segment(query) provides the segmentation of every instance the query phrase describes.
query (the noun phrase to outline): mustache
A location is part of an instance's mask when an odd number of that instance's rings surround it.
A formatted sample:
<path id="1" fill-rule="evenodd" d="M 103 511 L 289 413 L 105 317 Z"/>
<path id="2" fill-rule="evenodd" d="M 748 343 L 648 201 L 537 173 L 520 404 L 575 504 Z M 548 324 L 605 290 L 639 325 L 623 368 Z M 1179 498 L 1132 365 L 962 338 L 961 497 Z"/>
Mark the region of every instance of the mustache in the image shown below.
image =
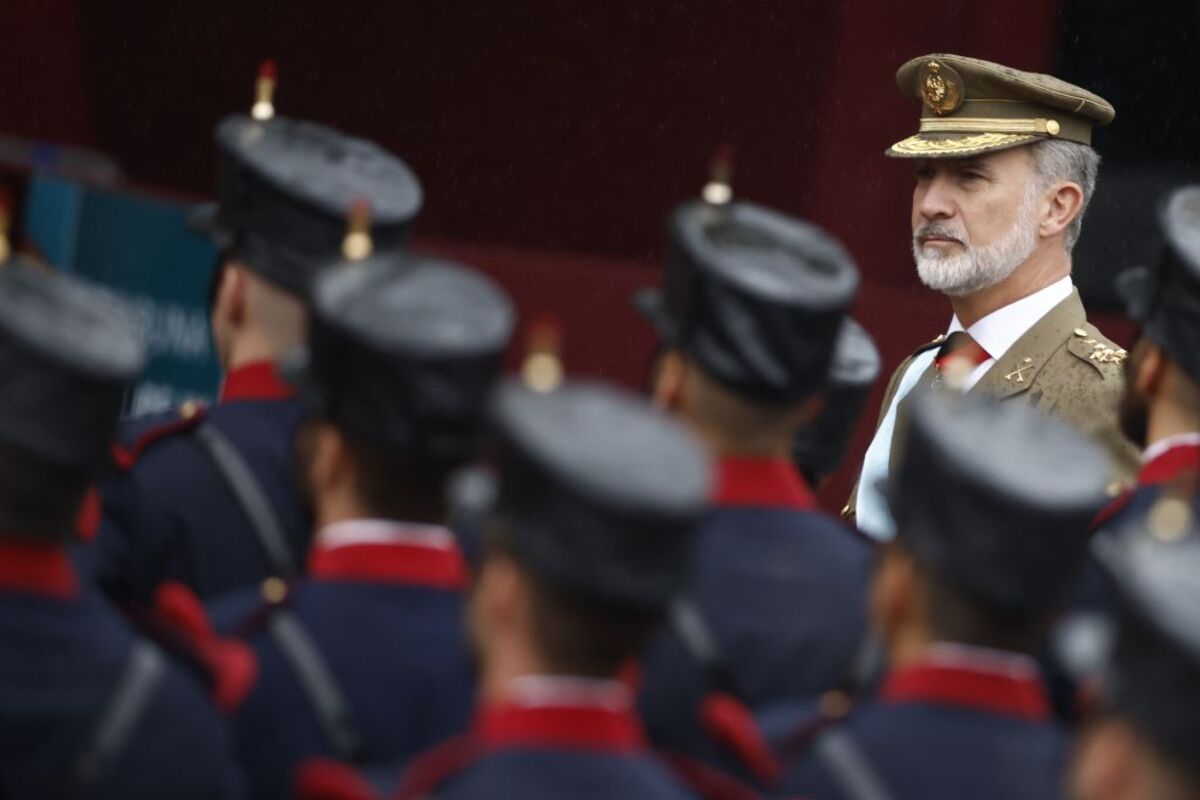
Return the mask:
<path id="1" fill-rule="evenodd" d="M 913 242 L 919 244 L 928 238 L 934 237 L 948 239 L 965 246 L 968 244 L 965 233 L 946 225 L 935 222 L 924 224 L 913 233 Z"/>

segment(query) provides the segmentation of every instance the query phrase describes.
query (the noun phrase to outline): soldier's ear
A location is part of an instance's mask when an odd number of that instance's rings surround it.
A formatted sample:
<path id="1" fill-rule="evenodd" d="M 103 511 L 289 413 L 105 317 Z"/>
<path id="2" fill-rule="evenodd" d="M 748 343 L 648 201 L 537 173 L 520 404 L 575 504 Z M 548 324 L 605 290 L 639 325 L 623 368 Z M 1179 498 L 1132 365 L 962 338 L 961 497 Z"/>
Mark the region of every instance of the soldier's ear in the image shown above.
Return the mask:
<path id="1" fill-rule="evenodd" d="M 871 623 L 887 640 L 892 641 L 899 629 L 912 621 L 916 614 L 917 572 L 915 562 L 899 547 L 893 543 L 886 546 L 877 564 L 871 588 Z"/>
<path id="2" fill-rule="evenodd" d="M 1071 181 L 1061 181 L 1052 185 L 1043 192 L 1043 200 L 1039 209 L 1039 234 L 1047 238 L 1065 234 L 1067 228 L 1083 211 L 1084 199 L 1083 190 L 1078 184 Z"/>
<path id="3" fill-rule="evenodd" d="M 652 400 L 655 406 L 663 410 L 673 412 L 681 409 L 684 399 L 684 387 L 687 369 L 686 361 L 680 351 L 672 349 L 664 352 L 658 360 L 652 383 Z"/>
<path id="4" fill-rule="evenodd" d="M 1137 354 L 1132 378 L 1134 383 L 1134 387 L 1140 396 L 1147 398 L 1152 398 L 1158 396 L 1162 390 L 1163 383 L 1167 376 L 1169 362 L 1163 349 L 1148 339 L 1143 338 L 1139 345 L 1141 352 Z"/>
<path id="5" fill-rule="evenodd" d="M 1069 782 L 1070 796 L 1082 800 L 1131 800 L 1149 795 L 1140 794 L 1138 774 L 1138 747 L 1136 734 L 1124 723 L 1114 719 L 1103 719 L 1092 723 L 1080 738 L 1070 768 Z"/>
<path id="6" fill-rule="evenodd" d="M 312 447 L 308 479 L 315 498 L 320 499 L 321 495 L 346 485 L 353 480 L 353 469 L 345 440 L 335 427 L 324 421 L 319 421 L 314 424 L 312 435 Z"/>

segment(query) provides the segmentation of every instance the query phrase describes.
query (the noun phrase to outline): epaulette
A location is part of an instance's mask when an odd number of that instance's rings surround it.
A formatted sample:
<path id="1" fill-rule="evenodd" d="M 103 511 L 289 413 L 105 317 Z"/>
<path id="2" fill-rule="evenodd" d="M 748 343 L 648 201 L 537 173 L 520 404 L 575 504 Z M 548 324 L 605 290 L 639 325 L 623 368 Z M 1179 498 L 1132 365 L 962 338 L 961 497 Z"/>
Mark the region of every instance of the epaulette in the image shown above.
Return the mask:
<path id="1" fill-rule="evenodd" d="M 175 411 L 168 414 L 129 424 L 118 434 L 118 440 L 113 442 L 110 448 L 111 458 L 116 467 L 123 471 L 131 470 L 146 451 L 155 444 L 168 438 L 194 429 L 206 418 L 207 407 L 197 401 L 190 401 L 185 403 Z"/>
<path id="2" fill-rule="evenodd" d="M 1074 329 L 1066 347 L 1072 354 L 1094 366 L 1101 375 L 1107 375 L 1124 372 L 1122 366 L 1128 357 L 1128 353 L 1106 337 L 1093 325 L 1085 322 L 1082 326 Z"/>

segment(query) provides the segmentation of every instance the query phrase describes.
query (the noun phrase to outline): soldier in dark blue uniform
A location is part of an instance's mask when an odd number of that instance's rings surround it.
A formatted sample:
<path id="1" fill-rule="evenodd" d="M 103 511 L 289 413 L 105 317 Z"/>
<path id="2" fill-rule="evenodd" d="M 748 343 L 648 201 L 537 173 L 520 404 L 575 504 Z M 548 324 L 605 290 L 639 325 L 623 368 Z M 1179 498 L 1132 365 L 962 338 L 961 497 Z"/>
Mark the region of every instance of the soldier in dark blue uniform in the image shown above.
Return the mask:
<path id="1" fill-rule="evenodd" d="M 771 758 L 752 722 L 751 709 L 770 703 L 810 700 L 845 679 L 864 633 L 869 550 L 864 541 L 818 510 L 813 492 L 792 461 L 795 432 L 814 416 L 858 282 L 857 271 L 845 249 L 816 227 L 749 203 L 691 202 L 675 210 L 669 221 L 670 244 L 663 292 L 645 292 L 636 299 L 663 336 L 666 347 L 652 387 L 656 401 L 689 424 L 719 460 L 714 510 L 705 519 L 689 591 L 672 606 L 670 625 L 646 655 L 641 706 L 651 738 L 661 746 L 695 755 L 716 764 L 736 763 L 764 781 L 775 776 Z"/>
<path id="2" fill-rule="evenodd" d="M 214 340 L 226 375 L 217 404 L 206 411 L 191 404 L 170 415 L 132 422 L 121 431 L 113 453 L 117 474 L 103 485 L 103 517 L 97 541 L 99 578 L 109 594 L 121 601 L 148 602 L 158 584 L 167 579 L 182 581 L 203 597 L 258 584 L 268 576 L 290 577 L 302 572 L 311 528 L 309 513 L 296 489 L 291 444 L 303 413 L 290 388 L 278 377 L 277 364 L 304 341 L 306 287 L 319 266 L 336 258 L 342 250 L 348 211 L 369 202 L 374 246 L 379 251 L 398 249 L 419 209 L 423 193 L 407 165 L 374 144 L 312 123 L 276 117 L 268 120 L 233 115 L 219 123 L 215 134 L 222 160 L 218 205 L 201 209 L 193 221 L 215 238 L 223 253 L 214 285 L 212 316 Z"/>
<path id="3" fill-rule="evenodd" d="M 503 387 L 497 401 L 499 487 L 493 513 L 485 524 L 482 557 L 470 600 L 469 627 L 480 658 L 480 706 L 470 733 L 417 760 L 408 770 L 398 797 L 479 798 L 680 798 L 689 796 L 683 780 L 652 755 L 635 715 L 633 691 L 618 678 L 622 665 L 637 654 L 654 629 L 667 601 L 683 587 L 695 529 L 709 486 L 709 463 L 683 430 L 630 395 L 595 384 L 568 384 L 542 393 L 516 384 Z"/>
<path id="4" fill-rule="evenodd" d="M 1071 796 L 1080 800 L 1186 800 L 1200 795 L 1200 668 L 1200 534 L 1196 514 L 1195 480 L 1146 490 L 1154 499 L 1143 509 L 1130 509 L 1096 538 L 1094 550 L 1116 586 L 1117 642 L 1106 672 L 1100 709 L 1085 729 L 1071 775 Z"/>
<path id="5" fill-rule="evenodd" d="M 71 562 L 66 549 L 75 532 L 75 517 L 88 485 L 102 465 L 126 388 L 145 364 L 145 350 L 123 310 L 96 289 L 25 263 L 9 263 L 0 268 L 0 794 L 6 798 L 226 798 L 240 796 L 240 783 L 224 731 L 193 676 L 174 666 L 158 648 L 135 635 Z"/>
<path id="6" fill-rule="evenodd" d="M 487 401 L 514 324 L 512 304 L 491 281 L 463 267 L 424 258 L 393 254 L 333 266 L 314 282 L 309 358 L 295 378 L 310 414 L 297 440 L 299 468 L 313 503 L 317 530 L 308 561 L 309 577 L 288 588 L 276 579 L 265 584 L 266 606 L 257 591 L 224 599 L 213 610 L 218 629 L 239 629 L 250 638 L 260 664 L 259 682 L 233 721 L 238 751 L 256 798 L 291 798 L 296 767 L 313 756 L 330 756 L 363 765 L 396 763 L 465 729 L 473 703 L 474 676 L 460 621 L 467 569 L 445 520 L 448 477 L 478 453 L 486 423 Z"/>
<path id="7" fill-rule="evenodd" d="M 1034 654 L 1039 650 L 1055 612 L 1066 601 L 1087 554 L 1090 520 L 1105 498 L 1106 464 L 1101 451 L 1072 430 L 1025 407 L 944 391 L 914 396 L 899 466 L 886 493 L 900 533 L 884 552 L 872 586 L 872 622 L 886 640 L 889 669 L 876 696 L 817 733 L 804 757 L 787 768 L 782 788 L 815 799 L 957 798 L 1046 800 L 1061 796 L 1067 739 L 1053 718 Z"/>
<path id="8" fill-rule="evenodd" d="M 793 461 L 810 487 L 820 489 L 841 463 L 866 401 L 879 376 L 881 365 L 880 355 L 869 333 L 853 319 L 846 319 L 834 351 L 834 359 L 819 413 L 796 433 L 792 448 Z"/>

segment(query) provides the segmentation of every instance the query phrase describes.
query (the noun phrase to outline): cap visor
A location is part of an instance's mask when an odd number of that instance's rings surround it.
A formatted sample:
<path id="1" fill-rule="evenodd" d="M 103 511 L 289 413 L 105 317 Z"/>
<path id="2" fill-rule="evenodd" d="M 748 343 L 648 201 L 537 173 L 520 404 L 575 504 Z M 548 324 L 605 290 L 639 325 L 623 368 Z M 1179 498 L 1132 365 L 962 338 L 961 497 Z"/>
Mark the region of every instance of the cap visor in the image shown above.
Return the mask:
<path id="1" fill-rule="evenodd" d="M 218 218 L 218 205 L 214 203 L 206 203 L 193 208 L 186 214 L 185 221 L 186 227 L 193 232 L 208 238 L 221 249 L 225 249 L 232 245 L 234 237 L 229 230 L 220 225 Z"/>
<path id="2" fill-rule="evenodd" d="M 670 315 L 667 311 L 662 291 L 653 287 L 636 291 L 633 296 L 632 301 L 633 305 L 638 312 L 650 322 L 664 340 L 673 341 L 675 336 L 676 328 Z"/>
<path id="3" fill-rule="evenodd" d="M 888 157 L 918 159 L 945 158 L 957 158 L 1013 148 L 1045 138 L 1039 135 L 998 133 L 922 133 L 907 138 L 891 146 L 885 153 Z"/>

